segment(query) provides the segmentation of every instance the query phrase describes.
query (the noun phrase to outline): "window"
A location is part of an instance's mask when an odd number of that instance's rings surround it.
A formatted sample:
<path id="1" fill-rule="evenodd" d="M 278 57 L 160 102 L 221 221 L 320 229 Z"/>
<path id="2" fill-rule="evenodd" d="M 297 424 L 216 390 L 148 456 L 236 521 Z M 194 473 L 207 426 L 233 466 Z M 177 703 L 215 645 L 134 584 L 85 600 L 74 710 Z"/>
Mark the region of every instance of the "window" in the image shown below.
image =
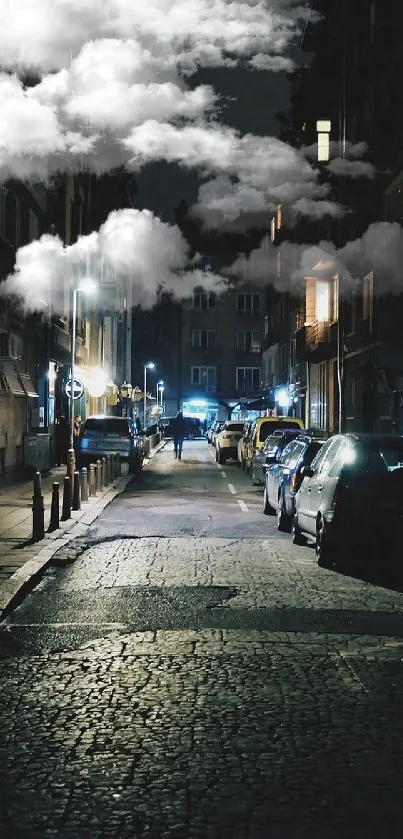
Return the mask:
<path id="1" fill-rule="evenodd" d="M 216 367 L 208 366 L 192 366 L 191 371 L 191 384 L 205 386 L 207 385 L 212 386 L 216 384 Z"/>
<path id="2" fill-rule="evenodd" d="M 237 296 L 237 307 L 238 315 L 242 317 L 250 317 L 259 316 L 260 312 L 260 295 L 257 293 L 239 293 Z"/>
<path id="3" fill-rule="evenodd" d="M 193 299 L 193 308 L 199 310 L 215 309 L 216 303 L 216 296 L 214 292 L 207 292 L 200 291 L 194 292 Z"/>
<path id="4" fill-rule="evenodd" d="M 330 284 L 326 281 L 317 281 L 316 286 L 316 321 L 326 321 L 330 320 Z"/>
<path id="5" fill-rule="evenodd" d="M 373 302 L 373 272 L 371 272 L 363 279 L 363 320 L 368 322 L 369 326 L 369 330 L 372 331 Z"/>
<path id="6" fill-rule="evenodd" d="M 212 330 L 192 330 L 192 346 L 202 348 L 210 348 L 215 346 L 216 332 Z"/>
<path id="7" fill-rule="evenodd" d="M 237 332 L 237 349 L 241 351 L 249 352 L 254 353 L 259 353 L 261 348 L 261 338 L 259 330 L 242 330 Z"/>
<path id="8" fill-rule="evenodd" d="M 7 241 L 16 248 L 18 248 L 20 241 L 20 205 L 18 200 L 14 194 L 9 191 L 5 191 L 5 197 L 4 208 L 5 212 L 4 227 L 4 232 L 3 234 Z"/>
<path id="9" fill-rule="evenodd" d="M 236 389 L 239 391 L 251 391 L 258 390 L 260 386 L 261 373 L 260 368 L 244 367 L 238 367 L 236 370 Z"/>
<path id="10" fill-rule="evenodd" d="M 296 442 L 289 443 L 284 450 L 282 455 L 281 462 L 291 469 L 295 468 L 295 467 L 300 459 L 305 447 L 304 443 L 300 441 L 299 442 L 295 441 Z"/>
<path id="11" fill-rule="evenodd" d="M 39 239 L 39 226 L 38 219 L 35 213 L 30 209 L 29 212 L 29 242 Z"/>

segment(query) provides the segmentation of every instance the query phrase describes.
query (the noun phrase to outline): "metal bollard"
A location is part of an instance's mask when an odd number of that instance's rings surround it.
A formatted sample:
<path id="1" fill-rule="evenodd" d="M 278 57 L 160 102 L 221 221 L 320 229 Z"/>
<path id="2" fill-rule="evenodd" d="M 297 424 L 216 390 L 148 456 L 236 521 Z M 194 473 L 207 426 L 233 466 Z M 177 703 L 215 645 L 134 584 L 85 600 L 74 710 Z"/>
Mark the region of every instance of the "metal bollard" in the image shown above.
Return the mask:
<path id="1" fill-rule="evenodd" d="M 91 463 L 89 469 L 89 496 L 91 497 L 96 495 L 96 465 L 93 463 Z"/>
<path id="2" fill-rule="evenodd" d="M 110 474 L 109 459 L 109 455 L 108 455 L 104 458 L 105 462 L 104 464 L 105 474 L 105 486 L 107 486 L 110 482 Z"/>
<path id="3" fill-rule="evenodd" d="M 107 480 L 106 469 L 106 459 L 104 456 L 102 459 L 102 487 L 103 489 L 106 485 Z"/>
<path id="4" fill-rule="evenodd" d="M 121 459 L 119 451 L 116 455 L 116 476 L 119 477 L 120 477 L 121 473 Z"/>
<path id="5" fill-rule="evenodd" d="M 33 496 L 39 497 L 42 496 L 41 481 L 41 474 L 38 470 L 34 475 L 33 480 Z"/>
<path id="6" fill-rule="evenodd" d="M 72 499 L 70 477 L 66 475 L 63 480 L 63 496 L 62 513 L 61 520 L 65 521 L 71 518 L 71 503 Z"/>
<path id="7" fill-rule="evenodd" d="M 102 485 L 102 463 L 100 459 L 98 459 L 97 462 L 97 474 L 96 472 L 97 478 L 96 486 L 97 492 L 102 490 L 103 486 Z"/>
<path id="8" fill-rule="evenodd" d="M 52 485 L 51 510 L 50 517 L 50 521 L 48 529 L 48 532 L 52 532 L 60 527 L 59 514 L 60 516 L 59 505 L 59 482 L 53 482 Z"/>
<path id="9" fill-rule="evenodd" d="M 74 473 L 73 496 L 72 503 L 72 510 L 77 511 L 81 509 L 80 488 L 80 479 L 79 472 L 76 470 Z"/>
<path id="10" fill-rule="evenodd" d="M 68 450 L 67 455 L 67 467 L 66 474 L 70 479 L 71 484 L 71 488 L 73 487 L 74 479 L 74 472 L 76 467 L 75 464 L 75 453 L 74 448 Z"/>
<path id="11" fill-rule="evenodd" d="M 113 455 L 111 454 L 109 455 L 108 456 L 108 465 L 109 479 L 109 483 L 113 483 L 114 479 L 114 468 Z"/>
<path id="12" fill-rule="evenodd" d="M 83 467 L 80 474 L 81 486 L 81 499 L 84 503 L 88 501 L 89 486 L 88 485 L 88 477 L 87 468 Z"/>
<path id="13" fill-rule="evenodd" d="M 38 541 L 44 538 L 45 534 L 44 519 L 44 503 L 43 496 L 34 494 L 33 497 L 32 512 L 33 510 L 33 524 L 32 541 Z"/>

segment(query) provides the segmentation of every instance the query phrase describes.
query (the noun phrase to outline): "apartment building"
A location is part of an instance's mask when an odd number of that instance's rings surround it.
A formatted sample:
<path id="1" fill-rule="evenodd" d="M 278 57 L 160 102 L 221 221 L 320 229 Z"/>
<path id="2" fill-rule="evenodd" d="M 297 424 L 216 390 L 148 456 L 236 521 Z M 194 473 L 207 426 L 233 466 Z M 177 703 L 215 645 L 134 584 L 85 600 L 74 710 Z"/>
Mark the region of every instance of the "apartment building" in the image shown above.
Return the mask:
<path id="1" fill-rule="evenodd" d="M 402 8 L 387 9 L 375 0 L 364 0 L 359 4 L 340 3 L 324 4 L 318 0 L 313 5 L 323 15 L 322 25 L 307 31 L 305 48 L 314 53 L 313 62 L 295 72 L 291 111 L 281 115 L 283 139 L 307 146 L 319 140 L 318 121 L 323 120 L 328 124 L 330 140 L 367 141 L 370 148 L 369 155 L 377 170 L 377 177 L 370 181 L 350 178 L 330 179 L 333 195 L 350 210 L 345 216 L 333 223 L 329 218 L 309 227 L 301 221 L 290 231 L 282 231 L 282 238 L 308 243 L 328 239 L 339 246 L 362 235 L 372 221 L 385 220 L 403 222 L 403 161 L 402 157 L 403 121 L 399 106 L 399 83 L 402 67 Z M 403 432 L 403 296 L 396 290 L 386 294 L 381 273 L 371 270 L 356 279 L 354 289 L 330 258 L 315 266 L 305 279 L 300 300 L 295 303 L 291 330 L 289 316 L 278 317 L 275 329 L 268 329 L 266 355 L 272 362 L 278 355 L 278 333 L 287 345 L 286 353 L 290 359 L 287 384 L 288 395 L 300 392 L 305 395 L 305 411 L 301 399 L 298 409 L 307 424 L 329 430 L 394 431 Z M 322 179 L 329 181 L 325 156 L 317 165 Z M 286 308 L 287 295 L 278 295 Z M 275 241 L 282 241 L 276 230 Z"/>
<path id="2" fill-rule="evenodd" d="M 265 294 L 261 287 L 238 283 L 232 290 L 222 295 L 196 289 L 191 299 L 183 305 L 181 361 L 181 405 L 185 413 L 198 415 L 210 422 L 217 418 L 226 419 L 229 415 L 242 412 L 242 405 L 260 395 L 262 386 L 261 358 L 264 330 Z"/>

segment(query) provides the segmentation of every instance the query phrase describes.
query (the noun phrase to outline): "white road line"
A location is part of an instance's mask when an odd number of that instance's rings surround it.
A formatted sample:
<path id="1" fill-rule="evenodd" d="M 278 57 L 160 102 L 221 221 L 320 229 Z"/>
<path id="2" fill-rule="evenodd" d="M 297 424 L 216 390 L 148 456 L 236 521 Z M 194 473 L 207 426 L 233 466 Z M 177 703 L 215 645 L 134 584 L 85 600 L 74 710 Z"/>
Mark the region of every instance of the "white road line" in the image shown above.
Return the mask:
<path id="1" fill-rule="evenodd" d="M 216 463 L 216 465 L 218 469 L 222 469 L 222 465 L 218 463 Z"/>
<path id="2" fill-rule="evenodd" d="M 221 474 L 221 477 L 225 478 L 227 477 L 226 473 L 222 471 L 220 474 Z"/>
<path id="3" fill-rule="evenodd" d="M 240 499 L 237 499 L 237 502 L 239 506 L 243 512 L 248 512 L 248 508 L 244 501 Z"/>
<path id="4" fill-rule="evenodd" d="M 228 487 L 231 494 L 236 495 L 237 493 L 235 488 L 233 484 L 229 483 L 228 482 Z"/>

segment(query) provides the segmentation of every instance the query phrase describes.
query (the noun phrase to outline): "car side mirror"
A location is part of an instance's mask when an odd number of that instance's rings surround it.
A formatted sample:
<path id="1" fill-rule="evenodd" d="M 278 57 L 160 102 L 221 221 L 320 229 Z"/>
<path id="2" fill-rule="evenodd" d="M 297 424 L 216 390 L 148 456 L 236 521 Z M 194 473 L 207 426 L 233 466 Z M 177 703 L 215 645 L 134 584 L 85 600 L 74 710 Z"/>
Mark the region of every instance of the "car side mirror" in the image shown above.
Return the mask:
<path id="1" fill-rule="evenodd" d="M 311 466 L 307 465 L 302 467 L 300 473 L 302 478 L 306 477 L 310 478 L 311 477 L 315 474 L 315 471 Z"/>

